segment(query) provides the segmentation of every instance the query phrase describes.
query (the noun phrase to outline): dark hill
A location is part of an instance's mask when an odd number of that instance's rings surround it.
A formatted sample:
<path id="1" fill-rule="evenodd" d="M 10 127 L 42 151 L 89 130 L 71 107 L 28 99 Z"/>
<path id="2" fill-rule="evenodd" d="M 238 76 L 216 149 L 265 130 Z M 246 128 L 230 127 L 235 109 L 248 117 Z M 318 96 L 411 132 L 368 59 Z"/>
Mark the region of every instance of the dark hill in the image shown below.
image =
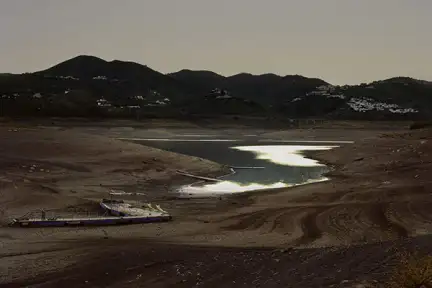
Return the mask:
<path id="1" fill-rule="evenodd" d="M 243 73 L 227 77 L 208 71 L 183 70 L 165 75 L 141 64 L 116 60 L 108 61 L 92 56 L 81 55 L 65 61 L 45 70 L 27 74 L 0 74 L 0 115 L 66 116 L 143 117 L 168 117 L 200 115 L 269 115 L 288 118 L 309 117 L 348 119 L 432 119 L 432 83 L 405 77 L 397 77 L 365 84 L 356 85 L 334 86 L 320 79 L 306 77 L 299 75 L 280 76 L 273 74 L 254 75 Z"/>
<path id="2" fill-rule="evenodd" d="M 171 77 L 181 82 L 188 87 L 189 91 L 198 94 L 205 94 L 215 88 L 219 88 L 224 86 L 225 77 L 210 71 L 195 71 L 186 69 L 173 73 L 167 74 Z"/>
<path id="3" fill-rule="evenodd" d="M 247 73 L 241 73 L 229 77 L 225 77 L 210 71 L 199 71 L 183 70 L 178 72 L 169 74 L 172 77 L 179 80 L 198 93 L 207 93 L 214 89 L 226 90 L 229 95 L 255 101 L 264 105 L 276 105 L 280 102 L 286 101 L 305 94 L 312 91 L 317 87 L 323 85 L 328 85 L 328 83 L 320 79 L 308 78 L 299 75 L 285 76 L 284 77 L 273 74 L 269 74 L 255 75 Z"/>
<path id="4" fill-rule="evenodd" d="M 93 56 L 81 55 L 65 61 L 45 70 L 34 73 L 37 74 L 43 75 L 62 76 L 72 76 L 79 79 L 92 78 L 92 77 L 102 75 L 101 73 L 107 73 L 108 62 L 102 59 Z"/>
<path id="5" fill-rule="evenodd" d="M 137 63 L 115 60 L 109 62 L 93 56 L 82 55 L 73 58 L 45 70 L 34 73 L 38 75 L 61 77 L 66 77 L 68 76 L 76 78 L 80 80 L 107 80 L 111 82 L 130 82 L 128 83 L 140 82 L 142 87 L 147 85 L 149 89 L 154 89 L 161 85 L 180 85 L 171 78 L 148 67 Z"/>

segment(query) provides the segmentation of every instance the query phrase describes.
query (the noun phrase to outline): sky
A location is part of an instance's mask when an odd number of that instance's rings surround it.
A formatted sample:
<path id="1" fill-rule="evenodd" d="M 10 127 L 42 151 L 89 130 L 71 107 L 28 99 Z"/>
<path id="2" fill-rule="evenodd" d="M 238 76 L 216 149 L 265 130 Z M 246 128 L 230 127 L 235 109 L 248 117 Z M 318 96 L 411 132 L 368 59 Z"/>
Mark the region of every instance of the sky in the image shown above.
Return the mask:
<path id="1" fill-rule="evenodd" d="M 425 80 L 432 80 L 432 16 L 432 0 L 426 0 L 97 0 L 0 0 L 0 72 L 19 73 L 41 70 L 78 55 L 92 55 L 108 60 L 116 59 L 141 63 L 163 73 L 175 72 L 182 69 L 209 70 L 227 76 L 243 72 L 255 74 L 274 73 L 280 75 L 298 74 L 309 77 L 317 77 L 334 84 L 355 84 L 385 79 L 396 76 L 407 76 Z"/>

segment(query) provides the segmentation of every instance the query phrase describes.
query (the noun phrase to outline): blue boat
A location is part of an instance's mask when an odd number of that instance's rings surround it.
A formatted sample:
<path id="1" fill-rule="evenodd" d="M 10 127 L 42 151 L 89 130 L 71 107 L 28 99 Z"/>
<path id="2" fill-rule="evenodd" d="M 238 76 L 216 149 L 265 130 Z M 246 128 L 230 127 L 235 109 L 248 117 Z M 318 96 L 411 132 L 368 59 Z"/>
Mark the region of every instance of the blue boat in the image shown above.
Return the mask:
<path id="1" fill-rule="evenodd" d="M 14 219 L 10 224 L 10 226 L 28 227 L 52 227 L 75 226 L 94 226 L 117 225 L 136 224 L 145 223 L 164 222 L 172 220 L 172 216 L 168 215 L 164 215 L 162 216 L 135 216 L 113 217 L 104 217 L 82 218 L 68 218 L 46 219 L 39 218 L 19 219 Z"/>
<path id="2" fill-rule="evenodd" d="M 157 204 L 155 209 L 151 204 L 141 207 L 135 207 L 120 200 L 108 200 L 104 199 L 100 202 L 100 206 L 112 216 L 105 217 L 94 217 L 60 218 L 46 218 L 43 210 L 40 218 L 19 218 L 15 219 L 9 224 L 10 226 L 29 227 L 51 227 L 74 226 L 94 226 L 117 225 L 148 223 L 172 221 L 172 217 L 170 214 L 162 209 Z"/>

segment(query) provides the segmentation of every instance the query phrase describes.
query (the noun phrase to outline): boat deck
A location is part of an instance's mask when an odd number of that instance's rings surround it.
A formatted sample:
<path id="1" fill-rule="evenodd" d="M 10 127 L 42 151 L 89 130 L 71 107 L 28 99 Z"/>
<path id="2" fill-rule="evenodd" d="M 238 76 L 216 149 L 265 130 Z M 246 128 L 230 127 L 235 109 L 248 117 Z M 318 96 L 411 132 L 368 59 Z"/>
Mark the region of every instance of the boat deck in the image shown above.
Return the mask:
<path id="1" fill-rule="evenodd" d="M 141 207 L 134 207 L 133 205 L 119 201 L 108 200 L 104 199 L 100 204 L 104 211 L 109 213 L 112 216 L 103 216 L 87 217 L 83 216 L 71 217 L 47 217 L 44 211 L 42 209 L 40 218 L 30 216 L 34 213 L 31 212 L 20 218 L 14 219 L 10 224 L 10 226 L 30 227 L 49 227 L 91 225 L 96 226 L 101 225 L 118 225 L 159 222 L 163 222 L 172 220 L 172 217 L 157 204 L 155 208 L 149 203 Z"/>
<path id="2" fill-rule="evenodd" d="M 68 218 L 44 219 L 41 218 L 21 219 L 15 219 L 11 225 L 13 226 L 30 227 L 47 227 L 70 226 L 80 226 L 91 225 L 95 226 L 104 225 L 118 225 L 133 224 L 144 223 L 163 222 L 172 220 L 172 217 L 168 215 L 156 215 L 154 216 L 135 216 L 113 217 L 96 217 Z"/>

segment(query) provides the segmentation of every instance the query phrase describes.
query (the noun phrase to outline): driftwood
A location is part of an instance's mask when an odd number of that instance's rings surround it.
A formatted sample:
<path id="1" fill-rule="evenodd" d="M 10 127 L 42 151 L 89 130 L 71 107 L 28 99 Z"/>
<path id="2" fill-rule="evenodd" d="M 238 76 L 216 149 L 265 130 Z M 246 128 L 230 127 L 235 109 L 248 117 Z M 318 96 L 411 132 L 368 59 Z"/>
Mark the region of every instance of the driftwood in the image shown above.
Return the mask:
<path id="1" fill-rule="evenodd" d="M 221 182 L 222 180 L 214 178 L 199 176 L 195 175 L 185 172 L 177 170 L 177 173 L 184 176 L 189 177 L 206 181 L 217 182 Z"/>
<path id="2" fill-rule="evenodd" d="M 265 167 L 242 167 L 234 166 L 230 166 L 230 168 L 235 169 L 265 169 Z"/>

